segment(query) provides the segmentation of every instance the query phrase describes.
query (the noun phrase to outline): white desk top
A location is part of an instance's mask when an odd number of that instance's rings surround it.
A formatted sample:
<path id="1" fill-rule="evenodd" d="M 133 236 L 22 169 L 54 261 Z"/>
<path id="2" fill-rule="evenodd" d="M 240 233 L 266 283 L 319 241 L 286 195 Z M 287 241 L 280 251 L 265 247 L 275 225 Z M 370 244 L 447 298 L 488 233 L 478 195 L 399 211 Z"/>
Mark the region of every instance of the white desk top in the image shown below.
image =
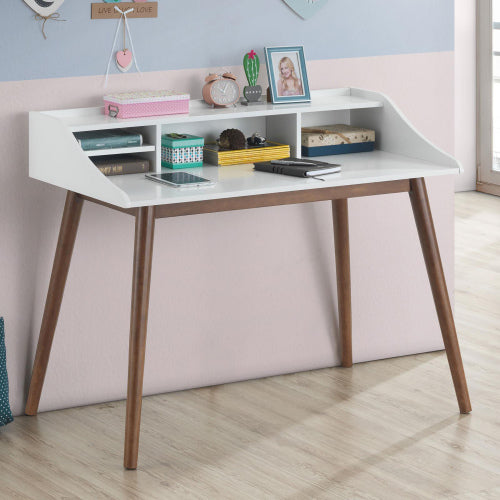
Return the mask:
<path id="1" fill-rule="evenodd" d="M 342 172 L 321 177 L 326 181 L 309 178 L 302 178 L 255 171 L 252 164 L 221 167 L 207 165 L 203 167 L 186 169 L 184 171 L 207 178 L 216 182 L 216 186 L 200 188 L 175 188 L 145 179 L 144 174 L 139 174 L 109 177 L 112 183 L 121 189 L 130 198 L 130 207 L 178 203 L 247 196 L 263 194 L 296 191 L 310 189 L 388 181 L 440 175 L 451 175 L 459 173 L 457 168 L 447 166 L 439 167 L 434 164 L 420 160 L 381 151 L 323 157 L 322 160 L 342 164 Z M 170 172 L 175 170 L 163 169 Z"/>

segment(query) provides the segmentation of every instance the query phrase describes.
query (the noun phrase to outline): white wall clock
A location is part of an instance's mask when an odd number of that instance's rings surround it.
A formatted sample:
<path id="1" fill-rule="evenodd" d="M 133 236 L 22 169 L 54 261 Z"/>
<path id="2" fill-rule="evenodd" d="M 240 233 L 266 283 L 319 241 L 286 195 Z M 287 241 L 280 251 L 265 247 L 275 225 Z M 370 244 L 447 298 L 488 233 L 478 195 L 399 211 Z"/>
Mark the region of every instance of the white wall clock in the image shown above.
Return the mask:
<path id="1" fill-rule="evenodd" d="M 308 19 L 314 15 L 318 11 L 329 1 L 327 0 L 282 0 L 303 19 Z"/>
<path id="2" fill-rule="evenodd" d="M 57 11 L 64 1 L 65 0 L 55 0 L 51 1 L 41 0 L 24 0 L 26 4 L 38 14 L 43 17 L 47 17 L 51 15 Z"/>

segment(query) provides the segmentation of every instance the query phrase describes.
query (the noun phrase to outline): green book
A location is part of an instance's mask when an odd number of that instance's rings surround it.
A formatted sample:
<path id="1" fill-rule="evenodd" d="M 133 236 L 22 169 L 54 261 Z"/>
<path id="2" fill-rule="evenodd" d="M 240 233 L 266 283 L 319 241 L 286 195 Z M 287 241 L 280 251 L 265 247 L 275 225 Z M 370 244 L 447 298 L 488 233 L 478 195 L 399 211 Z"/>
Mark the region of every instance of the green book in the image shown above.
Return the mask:
<path id="1" fill-rule="evenodd" d="M 89 131 L 73 133 L 76 139 L 84 151 L 131 147 L 143 146 L 143 138 L 141 134 L 137 133 L 128 132 L 124 130 L 119 129 L 115 130 Z"/>

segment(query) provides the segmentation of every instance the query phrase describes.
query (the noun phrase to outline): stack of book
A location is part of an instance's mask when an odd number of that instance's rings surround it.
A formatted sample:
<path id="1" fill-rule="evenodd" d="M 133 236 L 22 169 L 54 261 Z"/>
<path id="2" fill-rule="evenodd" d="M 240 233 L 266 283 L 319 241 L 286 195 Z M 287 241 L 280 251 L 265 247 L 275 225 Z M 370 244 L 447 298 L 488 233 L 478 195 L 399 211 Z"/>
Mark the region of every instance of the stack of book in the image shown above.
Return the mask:
<path id="1" fill-rule="evenodd" d="M 216 165 L 223 166 L 261 162 L 286 158 L 290 156 L 290 146 L 269 141 L 259 146 L 248 146 L 244 149 L 234 150 L 224 149 L 215 144 L 209 144 L 204 146 L 204 161 L 211 164 Z"/>

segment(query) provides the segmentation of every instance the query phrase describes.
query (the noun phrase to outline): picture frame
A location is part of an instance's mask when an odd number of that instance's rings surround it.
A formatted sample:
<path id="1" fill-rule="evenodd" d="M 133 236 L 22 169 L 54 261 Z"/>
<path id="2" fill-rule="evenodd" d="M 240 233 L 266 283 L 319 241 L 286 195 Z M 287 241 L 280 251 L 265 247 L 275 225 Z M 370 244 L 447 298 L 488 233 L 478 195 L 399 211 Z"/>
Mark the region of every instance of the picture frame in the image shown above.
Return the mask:
<path id="1" fill-rule="evenodd" d="M 303 46 L 284 46 L 280 47 L 265 47 L 266 66 L 268 75 L 271 100 L 273 104 L 299 102 L 309 102 L 311 101 Z"/>

